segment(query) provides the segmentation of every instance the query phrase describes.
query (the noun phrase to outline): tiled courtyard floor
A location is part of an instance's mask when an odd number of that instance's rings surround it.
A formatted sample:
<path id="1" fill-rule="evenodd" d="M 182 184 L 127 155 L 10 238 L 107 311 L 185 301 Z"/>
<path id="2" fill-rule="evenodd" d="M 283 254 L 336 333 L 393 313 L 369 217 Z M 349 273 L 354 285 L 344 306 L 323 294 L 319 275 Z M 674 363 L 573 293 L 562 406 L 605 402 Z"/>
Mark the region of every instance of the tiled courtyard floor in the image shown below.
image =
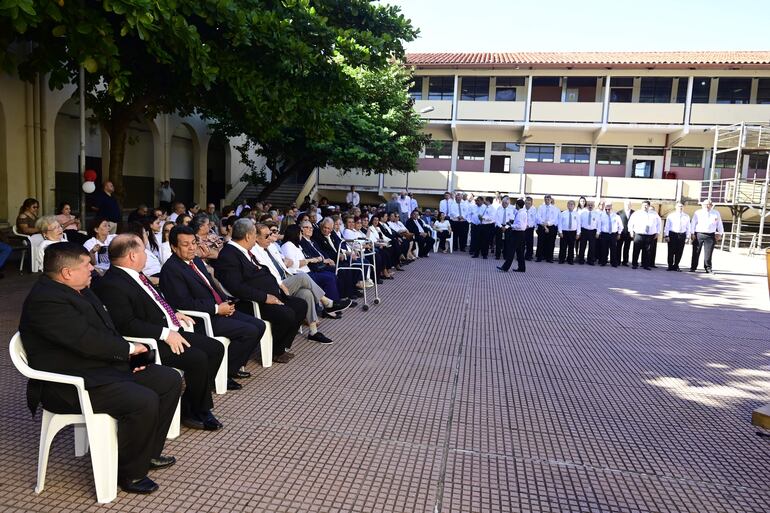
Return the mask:
<path id="1" fill-rule="evenodd" d="M 321 327 L 336 343 L 328 348 L 297 339 L 294 362 L 265 369 L 249 366 L 254 374 L 242 391 L 216 397 L 216 412 L 226 429 L 213 434 L 187 430 L 165 450 L 179 459 L 176 466 L 153 474 L 162 489 L 148 498 L 121 493 L 110 506 L 96 505 L 89 458 L 74 459 L 71 432 L 66 430 L 54 443 L 45 492 L 34 495 L 40 415 L 31 420 L 24 401 L 24 381 L 12 367 L 6 350 L 0 351 L 0 419 L 0 511 L 339 512 L 746 512 L 770 512 L 770 439 L 757 437 L 750 424 L 750 410 L 770 400 L 770 304 L 761 260 L 715 253 L 715 275 L 531 263 L 526 274 L 496 272 L 496 260 L 471 260 L 465 254 L 435 255 L 414 264 L 381 289 L 382 304 L 365 313 L 359 309 Z M 7 341 L 16 328 L 21 302 L 34 278 L 10 276 L 0 282 L 0 339 Z"/>

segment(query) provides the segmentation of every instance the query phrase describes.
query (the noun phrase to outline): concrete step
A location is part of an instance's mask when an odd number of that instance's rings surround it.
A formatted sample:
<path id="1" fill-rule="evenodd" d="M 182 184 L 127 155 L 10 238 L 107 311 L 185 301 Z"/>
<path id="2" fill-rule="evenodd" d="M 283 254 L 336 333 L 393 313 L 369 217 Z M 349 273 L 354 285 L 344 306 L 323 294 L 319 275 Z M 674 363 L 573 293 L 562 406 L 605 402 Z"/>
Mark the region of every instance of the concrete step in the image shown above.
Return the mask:
<path id="1" fill-rule="evenodd" d="M 274 207 L 284 209 L 294 202 L 304 186 L 304 184 L 284 184 L 266 198 Z M 244 198 L 252 202 L 258 197 L 264 186 L 256 186 L 249 184 L 242 192 L 238 198 L 236 204 L 240 202 Z"/>

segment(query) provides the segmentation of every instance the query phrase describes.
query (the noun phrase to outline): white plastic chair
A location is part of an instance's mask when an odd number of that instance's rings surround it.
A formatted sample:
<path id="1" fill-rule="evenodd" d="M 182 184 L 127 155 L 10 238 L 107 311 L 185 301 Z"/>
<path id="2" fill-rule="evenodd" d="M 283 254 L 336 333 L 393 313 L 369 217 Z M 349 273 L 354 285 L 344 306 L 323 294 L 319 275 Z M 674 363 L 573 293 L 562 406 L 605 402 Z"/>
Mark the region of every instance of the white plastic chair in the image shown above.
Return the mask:
<path id="1" fill-rule="evenodd" d="M 438 234 L 436 230 L 431 227 L 432 236 L 435 240 L 433 249 L 434 253 L 437 253 L 439 249 L 439 244 L 440 242 L 438 238 Z M 447 239 L 445 244 L 447 244 L 449 253 L 452 254 L 453 252 L 453 244 L 454 232 L 450 232 L 450 236 Z"/>
<path id="2" fill-rule="evenodd" d="M 9 349 L 12 361 L 19 372 L 27 378 L 56 383 L 68 384 L 76 387 L 82 414 L 56 414 L 44 409 L 42 419 L 38 463 L 37 482 L 35 491 L 38 495 L 44 488 L 50 446 L 56 434 L 64 427 L 74 424 L 75 453 L 76 457 L 84 456 L 91 448 L 91 458 L 97 499 L 98 503 L 109 503 L 117 497 L 118 442 L 117 437 L 117 420 L 107 414 L 95 414 L 92 409 L 89 393 L 85 388 L 83 378 L 74 376 L 35 370 L 28 365 L 26 353 L 23 347 L 20 334 L 17 332 L 10 341 Z"/>
<path id="3" fill-rule="evenodd" d="M 181 398 L 180 398 L 166 437 L 168 439 L 174 439 L 180 436 L 181 432 Z M 157 341 L 150 338 L 126 337 L 122 337 L 126 340 L 133 343 L 142 343 L 151 346 L 156 351 L 155 364 L 162 365 L 158 348 Z M 180 375 L 184 375 L 183 371 L 174 368 Z"/>
<path id="4" fill-rule="evenodd" d="M 26 255 L 27 248 L 29 248 L 30 254 L 30 269 L 32 273 L 40 271 L 38 262 L 43 260 L 38 255 L 40 244 L 44 239 L 41 234 L 28 235 L 19 233 L 15 224 L 12 227 L 12 231 L 15 236 L 22 239 L 22 241 L 25 247 L 20 262 L 19 270 L 21 274 L 23 271 L 24 258 Z"/>

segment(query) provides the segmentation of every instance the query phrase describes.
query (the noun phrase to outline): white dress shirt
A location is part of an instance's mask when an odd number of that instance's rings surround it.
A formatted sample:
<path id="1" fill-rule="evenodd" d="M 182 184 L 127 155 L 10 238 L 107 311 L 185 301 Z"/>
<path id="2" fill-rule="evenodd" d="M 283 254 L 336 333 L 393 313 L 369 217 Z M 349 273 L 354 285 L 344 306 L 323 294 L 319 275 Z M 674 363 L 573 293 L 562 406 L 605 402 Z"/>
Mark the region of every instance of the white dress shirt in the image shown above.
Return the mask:
<path id="1" fill-rule="evenodd" d="M 537 207 L 532 206 L 528 209 L 526 209 L 527 213 L 527 220 L 528 228 L 535 228 L 538 223 L 538 211 Z"/>
<path id="2" fill-rule="evenodd" d="M 401 213 L 406 213 L 407 215 L 410 211 L 411 202 L 412 200 L 407 195 L 403 198 L 399 197 L 397 201 L 399 205 Z"/>
<path id="3" fill-rule="evenodd" d="M 480 221 L 476 224 L 494 224 L 494 210 L 492 206 L 484 204 L 477 208 L 477 216 L 476 218 Z"/>
<path id="4" fill-rule="evenodd" d="M 513 221 L 516 214 L 516 210 L 515 207 L 509 204 L 507 207 L 500 206 L 495 213 L 495 223 L 497 227 L 502 227 L 508 223 L 509 221 Z"/>
<path id="5" fill-rule="evenodd" d="M 109 234 L 103 243 L 94 237 L 93 237 L 82 244 L 89 253 L 93 247 L 98 244 L 101 246 L 100 252 L 95 255 L 96 261 L 95 267 L 103 271 L 107 271 L 110 266 L 110 262 L 107 250 L 111 241 L 117 236 L 113 234 Z"/>
<path id="6" fill-rule="evenodd" d="M 444 221 L 435 221 L 433 225 L 433 228 L 438 232 L 445 231 L 449 231 L 451 228 L 449 221 L 445 219 Z"/>
<path id="7" fill-rule="evenodd" d="M 557 226 L 559 232 L 570 231 L 576 231 L 576 235 L 579 235 L 581 232 L 581 228 L 578 213 L 574 210 L 570 211 L 566 210 L 559 214 Z"/>
<path id="8" fill-rule="evenodd" d="M 622 233 L 622 222 L 619 217 L 614 213 L 607 214 L 606 212 L 597 214 L 598 222 L 598 229 L 599 233 Z"/>
<path id="9" fill-rule="evenodd" d="M 346 201 L 348 204 L 352 204 L 354 206 L 358 206 L 360 203 L 360 196 L 358 192 L 355 192 L 351 191 L 346 194 Z"/>
<path id="10" fill-rule="evenodd" d="M 580 222 L 582 230 L 596 230 L 598 225 L 599 213 L 593 210 L 583 209 L 580 215 Z"/>
<path id="11" fill-rule="evenodd" d="M 463 200 L 462 199 L 459 205 L 460 215 L 463 219 L 463 220 L 468 221 L 470 216 L 471 210 L 474 205 L 470 202 Z"/>
<path id="12" fill-rule="evenodd" d="M 162 332 L 160 338 L 161 341 L 166 341 L 171 331 L 177 331 L 180 329 L 175 324 L 166 310 L 157 300 L 152 292 L 148 290 L 146 286 L 141 280 L 137 271 L 126 267 L 116 266 L 118 268 L 126 272 L 145 292 L 162 312 L 166 320 L 166 327 L 162 327 Z M 161 293 L 156 291 L 159 295 Z"/>
<path id="13" fill-rule="evenodd" d="M 677 212 L 675 211 L 667 216 L 664 229 L 664 236 L 669 237 L 669 232 L 682 233 L 689 237 L 690 233 L 690 218 L 685 212 Z"/>
<path id="14" fill-rule="evenodd" d="M 267 250 L 258 245 L 255 244 L 250 253 L 255 257 L 260 265 L 267 268 L 276 280 L 279 285 L 282 281 L 281 276 L 267 253 Z M 275 258 L 279 265 L 283 266 L 284 264 L 282 258 Z M 234 244 L 242 250 L 241 251 L 245 252 L 245 249 L 236 244 Z M 290 274 L 284 266 L 284 271 L 287 275 Z M 233 241 L 229 243 L 234 245 Z"/>
<path id="15" fill-rule="evenodd" d="M 637 234 L 654 235 L 658 233 L 660 224 L 659 221 L 659 216 L 651 211 L 638 210 L 633 213 L 629 219 L 628 224 L 628 231 Z"/>
<path id="16" fill-rule="evenodd" d="M 557 224 L 559 219 L 560 211 L 556 206 L 552 205 L 547 205 L 543 204 L 538 207 L 537 214 L 538 223 L 547 226 L 552 226 Z"/>
<path id="17" fill-rule="evenodd" d="M 515 209 L 513 223 L 511 228 L 515 231 L 525 231 L 528 226 L 528 214 L 526 208 L 522 208 L 520 209 Z"/>
<path id="18" fill-rule="evenodd" d="M 690 234 L 703 233 L 713 233 L 724 234 L 724 229 L 721 216 L 715 209 L 709 211 L 703 207 L 694 213 L 691 223 Z"/>
<path id="19" fill-rule="evenodd" d="M 281 254 L 286 258 L 292 260 L 292 266 L 288 269 L 309 273 L 310 270 L 307 264 L 300 266 L 300 260 L 305 260 L 306 258 L 304 254 L 300 248 L 292 242 L 285 242 L 280 246 Z"/>

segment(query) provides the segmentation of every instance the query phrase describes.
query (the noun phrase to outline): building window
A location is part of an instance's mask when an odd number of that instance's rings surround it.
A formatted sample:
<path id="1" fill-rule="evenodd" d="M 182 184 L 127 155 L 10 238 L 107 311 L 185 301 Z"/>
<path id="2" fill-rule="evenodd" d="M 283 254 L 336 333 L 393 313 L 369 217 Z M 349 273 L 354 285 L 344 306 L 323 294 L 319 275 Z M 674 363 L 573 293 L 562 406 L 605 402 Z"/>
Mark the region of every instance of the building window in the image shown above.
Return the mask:
<path id="1" fill-rule="evenodd" d="M 692 103 L 708 103 L 710 94 L 711 78 L 705 77 L 695 77 L 693 83 L 693 90 Z"/>
<path id="2" fill-rule="evenodd" d="M 735 150 L 730 152 L 720 153 L 716 155 L 715 168 L 726 169 L 734 169 L 736 165 L 737 153 Z"/>
<path id="3" fill-rule="evenodd" d="M 454 77 L 429 77 L 429 87 L 428 100 L 453 100 L 454 90 Z"/>
<path id="4" fill-rule="evenodd" d="M 633 91 L 633 83 L 634 79 L 630 77 L 612 77 L 610 80 L 610 101 L 618 103 L 629 103 L 632 101 Z"/>
<path id="5" fill-rule="evenodd" d="M 664 148 L 644 147 L 638 147 L 633 150 L 635 156 L 664 156 Z"/>
<path id="6" fill-rule="evenodd" d="M 586 164 L 590 162 L 590 146 L 584 146 L 562 145 L 560 161 L 562 163 L 567 163 Z"/>
<path id="7" fill-rule="evenodd" d="M 770 79 L 758 79 L 757 100 L 757 104 L 770 104 Z"/>
<path id="8" fill-rule="evenodd" d="M 495 97 L 495 101 L 516 101 L 516 88 L 524 85 L 524 77 L 496 77 Z"/>
<path id="9" fill-rule="evenodd" d="M 673 79 L 661 77 L 645 77 L 641 78 L 639 103 L 670 103 Z"/>
<path id="10" fill-rule="evenodd" d="M 749 157 L 749 169 L 761 171 L 765 171 L 767 168 L 768 154 L 751 154 Z"/>
<path id="11" fill-rule="evenodd" d="M 703 155 L 703 150 L 699 149 L 672 149 L 671 160 L 671 167 L 687 167 L 698 168 L 702 167 Z"/>
<path id="12" fill-rule="evenodd" d="M 717 103 L 724 104 L 748 104 L 750 99 L 751 79 L 745 78 L 720 78 L 718 83 L 717 96 Z"/>
<path id="13" fill-rule="evenodd" d="M 460 141 L 458 144 L 458 158 L 462 160 L 484 160 L 485 154 L 485 142 L 474 142 Z"/>
<path id="14" fill-rule="evenodd" d="M 510 142 L 492 142 L 491 149 L 492 151 L 501 152 L 520 152 L 520 147 L 518 143 Z"/>
<path id="15" fill-rule="evenodd" d="M 466 101 L 489 101 L 489 77 L 461 77 L 461 95 L 460 99 Z"/>
<path id="16" fill-rule="evenodd" d="M 423 81 L 422 77 L 413 77 L 413 81 L 410 86 L 408 92 L 410 97 L 414 100 L 422 100 L 422 89 Z"/>
<path id="17" fill-rule="evenodd" d="M 525 161 L 532 162 L 554 162 L 554 144 L 546 145 L 531 145 L 527 144 L 525 148 Z"/>
<path id="18" fill-rule="evenodd" d="M 597 146 L 597 155 L 596 159 L 597 164 L 612 165 L 625 165 L 627 153 L 627 147 Z"/>
<path id="19" fill-rule="evenodd" d="M 676 103 L 686 103 L 688 83 L 689 78 L 685 77 L 680 77 L 678 80 L 677 92 L 676 97 Z"/>
<path id="20" fill-rule="evenodd" d="M 452 151 L 452 141 L 444 140 L 433 140 L 426 148 L 426 158 L 451 159 Z"/>

